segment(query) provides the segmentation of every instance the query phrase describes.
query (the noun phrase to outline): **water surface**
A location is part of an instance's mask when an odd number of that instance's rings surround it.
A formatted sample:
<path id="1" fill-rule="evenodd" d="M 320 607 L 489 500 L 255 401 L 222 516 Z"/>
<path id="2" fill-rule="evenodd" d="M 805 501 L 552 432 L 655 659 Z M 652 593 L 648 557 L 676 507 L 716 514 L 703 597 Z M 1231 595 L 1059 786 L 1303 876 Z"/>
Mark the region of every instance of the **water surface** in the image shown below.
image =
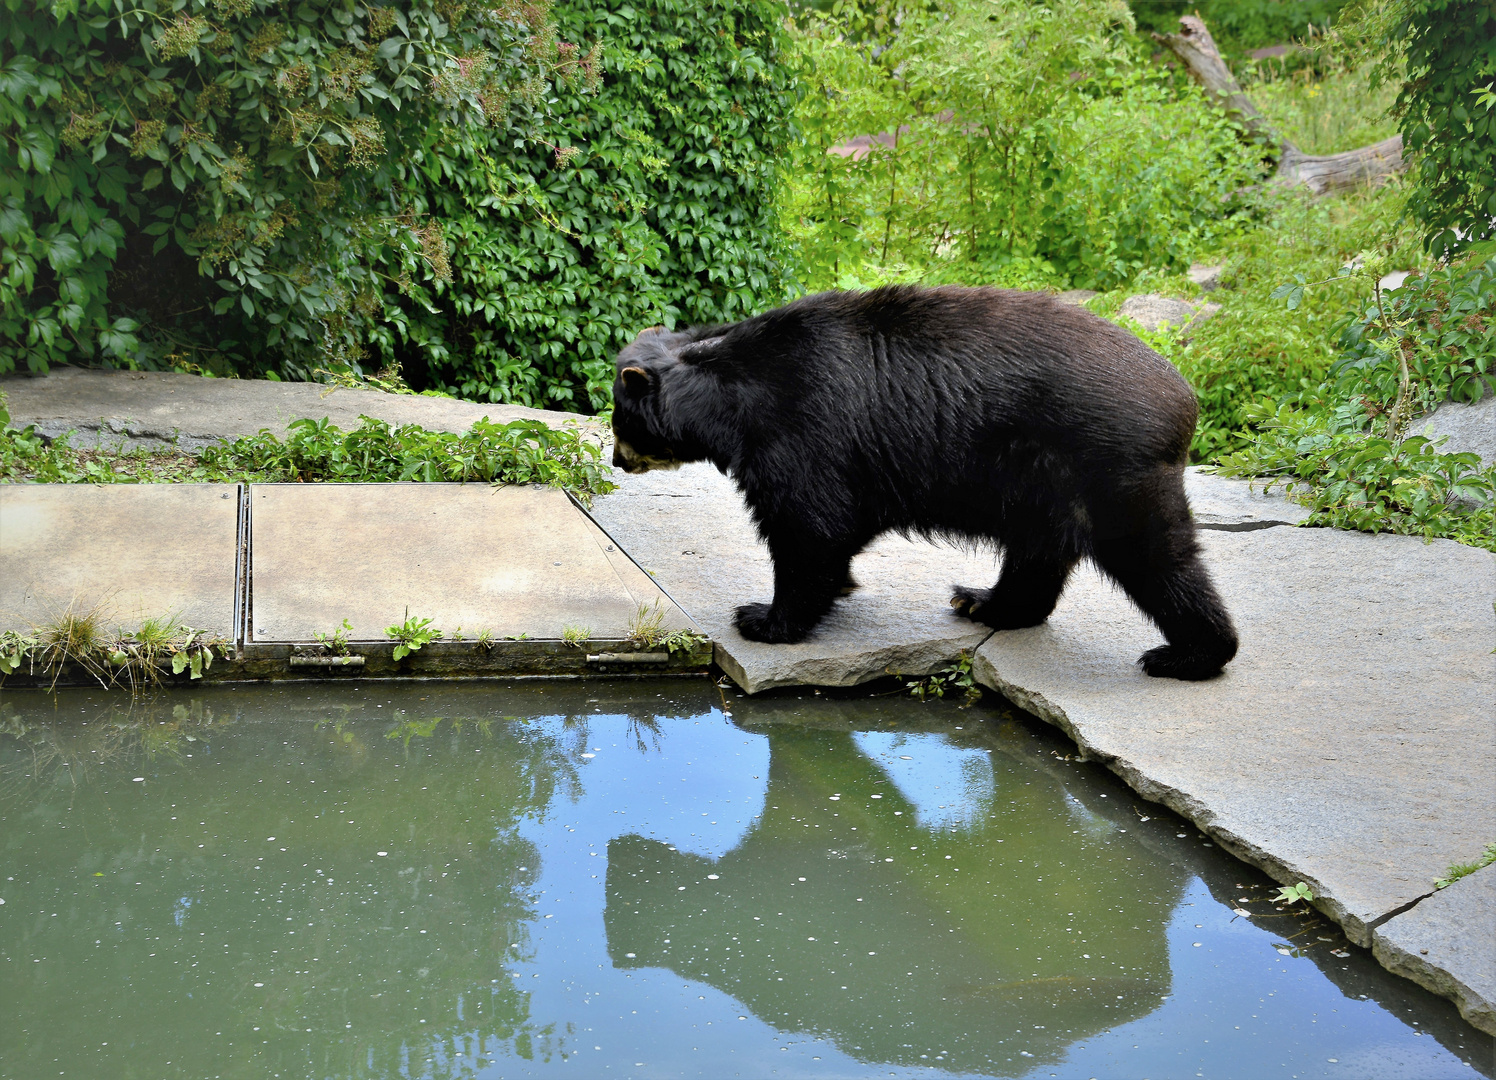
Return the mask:
<path id="1" fill-rule="evenodd" d="M 218 688 L 132 704 L 106 694 L 8 692 L 0 709 L 0 1076 L 228 1077 L 675 1076 L 1449 1076 L 1490 1075 L 1490 1041 L 1463 1023 L 1450 1005 L 1385 972 L 1319 917 L 1274 909 L 1270 883 L 1160 807 L 1142 801 L 1047 730 L 994 706 L 809 695 L 747 700 L 695 680 L 665 682 Z"/>

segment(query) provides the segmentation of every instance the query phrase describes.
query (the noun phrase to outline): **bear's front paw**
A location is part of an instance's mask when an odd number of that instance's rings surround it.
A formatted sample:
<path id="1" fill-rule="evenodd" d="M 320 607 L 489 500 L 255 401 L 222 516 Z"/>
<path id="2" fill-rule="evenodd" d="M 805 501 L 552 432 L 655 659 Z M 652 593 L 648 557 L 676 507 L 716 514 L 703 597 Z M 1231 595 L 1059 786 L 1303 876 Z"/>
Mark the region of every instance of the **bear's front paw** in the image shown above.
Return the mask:
<path id="1" fill-rule="evenodd" d="M 755 603 L 741 606 L 736 609 L 735 622 L 740 634 L 747 640 L 773 644 L 794 643 L 803 640 L 809 630 L 792 624 L 770 604 Z"/>
<path id="2" fill-rule="evenodd" d="M 1173 678 L 1188 681 L 1201 681 L 1213 678 L 1222 672 L 1223 662 L 1219 657 L 1171 645 L 1163 645 L 1145 652 L 1137 662 L 1148 676 Z"/>

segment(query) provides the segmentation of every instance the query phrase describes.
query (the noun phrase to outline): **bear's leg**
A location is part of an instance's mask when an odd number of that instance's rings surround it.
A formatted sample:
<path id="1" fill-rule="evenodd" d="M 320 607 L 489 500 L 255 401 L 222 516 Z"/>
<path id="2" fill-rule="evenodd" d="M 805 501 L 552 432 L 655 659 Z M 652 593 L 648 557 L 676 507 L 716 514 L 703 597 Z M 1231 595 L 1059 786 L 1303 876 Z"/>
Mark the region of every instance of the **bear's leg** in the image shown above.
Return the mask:
<path id="1" fill-rule="evenodd" d="M 789 542 L 771 535 L 769 542 L 775 573 L 774 599 L 772 604 L 754 603 L 741 606 L 736 610 L 735 622 L 744 639 L 768 643 L 793 643 L 803 640 L 830 609 L 835 599 L 855 586 L 850 573 L 851 553 L 836 545 L 817 541 Z"/>
<path id="2" fill-rule="evenodd" d="M 1094 551 L 1097 564 L 1121 585 L 1136 604 L 1161 630 L 1169 643 L 1147 651 L 1138 661 L 1148 675 L 1195 681 L 1215 677 L 1237 652 L 1238 640 L 1232 622 L 1201 560 L 1192 522 L 1185 511 L 1185 518 L 1139 535 L 1096 541 Z"/>
<path id="3" fill-rule="evenodd" d="M 1046 621 L 1056 605 L 1078 556 L 1054 550 L 1052 542 L 1048 551 L 1039 543 L 1019 546 L 1010 542 L 1006 545 L 999 580 L 991 590 L 955 586 L 950 603 L 956 614 L 998 630 L 1017 629 L 1038 625 Z"/>

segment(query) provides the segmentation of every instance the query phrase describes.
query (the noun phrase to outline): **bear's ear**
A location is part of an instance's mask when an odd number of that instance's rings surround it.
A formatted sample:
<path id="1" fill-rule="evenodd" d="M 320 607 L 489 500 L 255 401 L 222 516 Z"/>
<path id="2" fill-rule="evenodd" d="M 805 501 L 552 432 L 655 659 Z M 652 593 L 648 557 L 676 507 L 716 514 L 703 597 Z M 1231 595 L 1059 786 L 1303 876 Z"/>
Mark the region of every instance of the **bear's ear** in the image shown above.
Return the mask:
<path id="1" fill-rule="evenodd" d="M 620 376 L 624 389 L 631 394 L 642 395 L 650 389 L 650 376 L 644 369 L 636 366 L 622 368 Z"/>

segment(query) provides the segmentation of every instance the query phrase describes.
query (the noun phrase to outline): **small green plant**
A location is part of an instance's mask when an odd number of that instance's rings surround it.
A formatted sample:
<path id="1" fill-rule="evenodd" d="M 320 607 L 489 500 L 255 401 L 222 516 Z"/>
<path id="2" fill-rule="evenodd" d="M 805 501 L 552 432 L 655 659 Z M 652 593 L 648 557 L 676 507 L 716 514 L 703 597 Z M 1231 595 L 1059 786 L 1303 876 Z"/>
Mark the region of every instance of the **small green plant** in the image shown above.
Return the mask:
<path id="1" fill-rule="evenodd" d="M 963 708 L 970 705 L 981 698 L 981 689 L 976 685 L 972 672 L 972 657 L 968 650 L 962 650 L 951 664 L 940 670 L 927 676 L 906 680 L 911 695 L 922 701 L 932 698 L 943 698 L 948 691 L 963 691 Z"/>
<path id="2" fill-rule="evenodd" d="M 490 629 L 485 628 L 478 633 L 476 637 L 476 644 L 486 651 L 491 650 L 494 644 L 495 638 L 494 632 Z"/>
<path id="3" fill-rule="evenodd" d="M 105 687 L 124 681 L 134 690 L 146 685 L 158 685 L 168 668 L 176 676 L 188 671 L 190 679 L 198 679 L 212 666 L 214 648 L 226 656 L 227 643 L 222 637 L 183 624 L 177 616 L 146 617 L 134 631 L 105 631 L 102 605 L 83 610 L 73 604 L 49 624 L 37 626 L 28 634 L 8 630 L 0 635 L 0 678 L 26 668 L 28 674 L 51 674 L 54 686 L 68 664 L 77 665 Z"/>
<path id="4" fill-rule="evenodd" d="M 652 605 L 640 604 L 636 612 L 630 619 L 626 628 L 626 644 L 633 647 L 649 649 L 655 647 L 664 636 L 663 626 L 666 616 L 657 598 Z"/>
<path id="5" fill-rule="evenodd" d="M 385 629 L 387 636 L 396 641 L 393 653 L 393 659 L 398 661 L 426 645 L 443 637 L 442 631 L 431 627 L 432 618 L 412 618 L 406 608 L 403 624 L 390 626 Z"/>
<path id="6" fill-rule="evenodd" d="M 1486 847 L 1482 855 L 1477 859 L 1467 863 L 1452 864 L 1448 869 L 1444 877 L 1437 879 L 1434 883 L 1435 889 L 1444 889 L 1458 880 L 1471 874 L 1480 869 L 1496 863 L 1496 843 L 1492 843 Z"/>
<path id="7" fill-rule="evenodd" d="M 448 636 L 449 640 L 456 642 L 460 642 L 466 640 L 465 636 L 463 633 L 462 628 L 459 624 Z"/>
<path id="8" fill-rule="evenodd" d="M 590 627 L 568 626 L 563 628 L 562 640 L 568 646 L 581 649 L 592 636 L 592 631 Z"/>
<path id="9" fill-rule="evenodd" d="M 1276 897 L 1272 898 L 1274 903 L 1293 904 L 1301 901 L 1312 902 L 1315 897 L 1309 886 L 1305 882 L 1301 881 L 1291 886 L 1281 886 Z"/>
<path id="10" fill-rule="evenodd" d="M 506 635 L 506 640 L 520 641 L 529 640 L 531 636 L 526 632 L 519 632 L 521 633 L 510 635 Z M 490 632 L 490 644 L 492 640 L 492 636 Z"/>
<path id="11" fill-rule="evenodd" d="M 650 650 L 663 647 L 672 654 L 679 652 L 688 652 L 710 640 L 707 636 L 686 628 L 666 631 L 664 625 L 666 613 L 657 598 L 650 606 L 641 604 L 626 628 L 626 645 L 632 648 Z"/>
<path id="12" fill-rule="evenodd" d="M 345 618 L 339 627 L 330 634 L 323 632 L 318 632 L 313 635 L 315 640 L 328 652 L 335 655 L 347 655 L 349 651 L 348 644 L 348 635 L 353 629 L 351 621 Z"/>
<path id="13" fill-rule="evenodd" d="M 22 664 L 34 655 L 41 643 L 39 637 L 23 634 L 12 629 L 0 633 L 0 677 L 11 674 L 18 670 Z"/>

